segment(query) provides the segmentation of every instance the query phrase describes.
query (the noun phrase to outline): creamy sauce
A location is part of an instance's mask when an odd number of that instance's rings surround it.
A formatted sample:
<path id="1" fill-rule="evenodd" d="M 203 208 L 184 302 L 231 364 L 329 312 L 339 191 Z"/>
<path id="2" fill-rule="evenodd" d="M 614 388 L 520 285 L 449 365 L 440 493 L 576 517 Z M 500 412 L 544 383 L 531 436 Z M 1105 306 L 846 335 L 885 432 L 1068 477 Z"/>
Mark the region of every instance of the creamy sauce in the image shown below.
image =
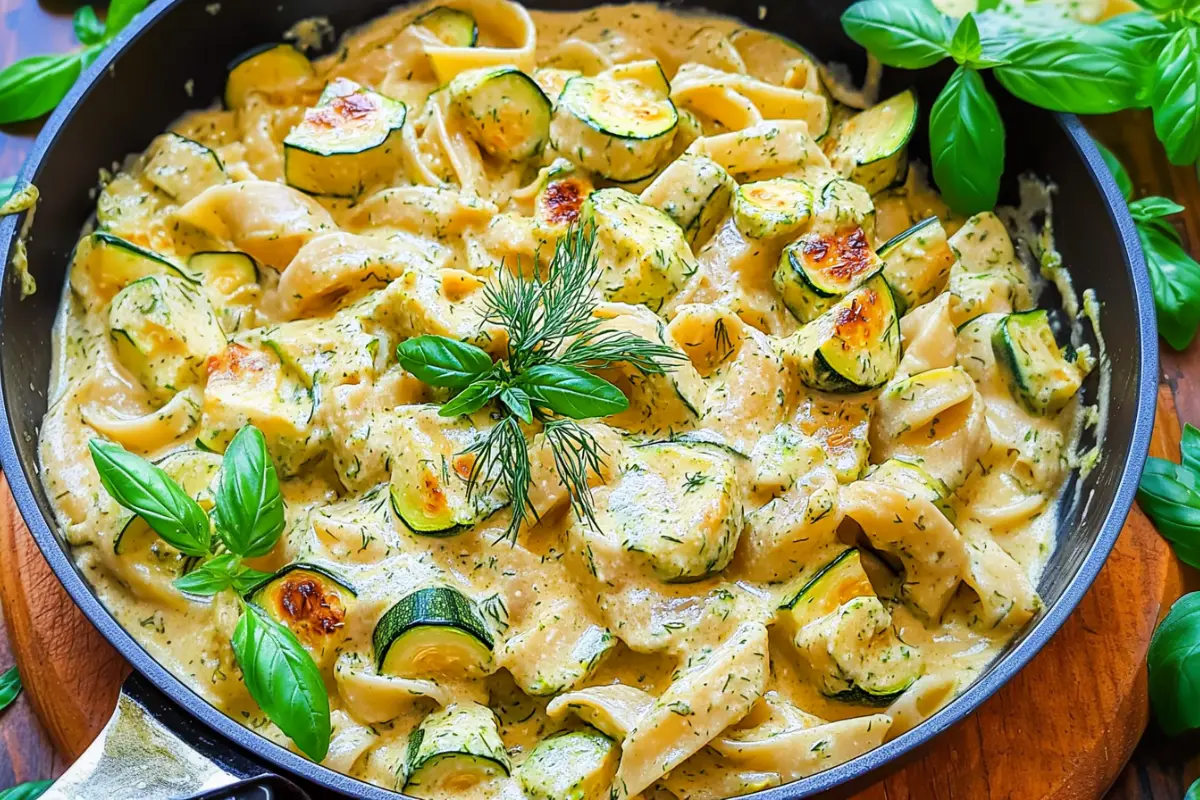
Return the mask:
<path id="1" fill-rule="evenodd" d="M 398 447 L 397 421 L 409 406 L 448 399 L 399 369 L 389 354 L 403 337 L 429 332 L 480 341 L 479 291 L 501 269 L 541 263 L 562 231 L 535 214 L 552 152 L 515 164 L 485 154 L 442 91 L 443 73 L 492 63 L 572 69 L 592 75 L 620 64 L 655 58 L 678 88 L 690 68 L 744 74 L 733 22 L 635 5 L 573 13 L 524 12 L 499 0 L 455 4 L 474 13 L 481 33 L 476 49 L 446 48 L 409 25 L 420 9 L 402 9 L 355 32 L 305 80 L 250 96 L 240 108 L 195 111 L 172 129 L 214 150 L 226 175 L 213 186 L 194 186 L 158 150 L 129 160 L 100 197 L 99 227 L 183 265 L 198 250 L 247 251 L 258 261 L 258 280 L 230 292 L 204 286 L 230 345 L 165 390 L 145 384 L 160 354 L 129 356 L 109 329 L 113 293 L 77 259 L 56 326 L 50 407 L 40 433 L 42 477 L 76 561 L 110 611 L 157 659 L 209 702 L 268 738 L 292 746 L 249 698 L 228 642 L 238 614 L 235 598 L 192 599 L 170 587 L 180 562 L 152 536 L 114 552 L 125 518 L 106 495 L 88 456 L 87 441 L 102 435 L 154 460 L 220 438 L 231 400 L 277 352 L 289 358 L 262 395 L 237 395 L 264 433 L 284 480 L 289 526 L 275 550 L 249 565 L 270 572 L 297 561 L 327 565 L 358 592 L 329 643 L 312 648 L 330 691 L 336 736 L 326 765 L 387 788 L 403 789 L 409 736 L 437 706 L 474 701 L 494 710 L 515 777 L 459 778 L 438 790 L 409 786 L 418 797 L 522 798 L 518 764 L 552 732 L 581 726 L 577 714 L 546 710 L 566 690 L 619 684 L 645 692 L 646 706 L 602 706 L 622 756 L 616 784 L 646 798 L 721 798 L 790 781 L 843 762 L 914 726 L 970 684 L 1041 606 L 1034 588 L 1054 544 L 1057 504 L 1077 430 L 1077 400 L 1051 416 L 1029 414 L 1013 397 L 993 357 L 989 331 L 976 343 L 956 331 L 980 313 L 1032 309 L 1038 286 L 996 216 L 954 219 L 914 167 L 905 184 L 875 194 L 869 241 L 873 248 L 932 214 L 943 234 L 914 244 L 912 264 L 945 264 L 900 323 L 904 357 L 886 388 L 857 394 L 823 394 L 804 385 L 790 343 L 799 326 L 772 283 L 783 242 L 749 238 L 727 213 L 691 254 L 691 277 L 645 306 L 604 303 L 600 310 L 622 329 L 674 344 L 692 361 L 671 384 L 609 370 L 631 399 L 630 412 L 589 425 L 609 454 L 594 489 L 600 532 L 574 519 L 545 452 L 533 451 L 538 523 L 513 545 L 497 542 L 509 521 L 507 508 L 450 538 L 413 535 L 388 511 L 386 484 L 396 461 L 418 457 Z M 286 186 L 283 142 L 330 79 L 352 79 L 408 106 L 392 167 L 354 200 L 306 196 Z M 479 605 L 495 637 L 493 674 L 377 675 L 371 635 L 381 615 L 413 589 L 436 584 L 455 586 Z M 741 94 L 711 80 L 678 101 L 700 128 L 678 138 L 657 172 L 689 145 L 715 154 L 736 113 L 771 120 L 768 92 Z M 848 547 L 859 543 L 869 584 L 828 617 L 793 631 L 777 608 Z M 897 696 L 874 707 L 839 700 L 866 640 L 920 662 Z M 618 643 L 583 677 L 539 695 L 540 682 L 589 629 L 605 629 Z M 773 165 L 770 174 L 825 181 L 854 167 L 828 160 L 848 111 L 842 109 L 825 141 L 809 144 L 807 164 Z M 668 582 L 663 571 L 697 569 L 687 549 L 695 536 L 723 541 L 722 568 L 686 583 Z M 706 482 L 725 481 L 725 494 L 705 508 L 670 507 L 675 478 L 701 493 Z M 665 453 L 635 446 L 681 431 L 734 448 L 749 459 L 710 446 Z M 623 546 L 656 524 L 652 510 L 683 538 L 677 548 Z M 918 487 L 868 471 L 891 458 L 920 464 L 928 484 Z M 822 110 L 826 101 L 799 63 L 791 89 Z M 160 330 L 150 337 L 171 357 L 180 342 Z M 865 613 L 863 627 L 847 631 L 838 616 Z M 936 370 L 943 381 L 931 388 L 920 381 Z M 936 501 L 921 494 L 936 483 L 944 490 Z M 738 694 L 727 675 L 751 687 Z"/>

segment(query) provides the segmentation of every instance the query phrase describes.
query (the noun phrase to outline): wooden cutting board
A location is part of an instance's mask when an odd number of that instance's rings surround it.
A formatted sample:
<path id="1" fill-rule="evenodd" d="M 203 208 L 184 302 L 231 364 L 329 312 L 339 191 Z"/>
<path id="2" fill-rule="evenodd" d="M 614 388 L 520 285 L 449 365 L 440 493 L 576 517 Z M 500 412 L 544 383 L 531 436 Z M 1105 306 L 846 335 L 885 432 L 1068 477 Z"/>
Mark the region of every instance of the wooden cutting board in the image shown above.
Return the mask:
<path id="1" fill-rule="evenodd" d="M 1144 657 L 1155 623 L 1181 591 L 1181 575 L 1176 561 L 1140 511 L 1133 510 L 1111 556 L 1089 593 L 1047 647 L 1012 681 L 961 724 L 938 739 L 921 758 L 861 794 L 860 800 L 1095 800 L 1118 776 L 1145 728 L 1148 714 Z M 55 745 L 72 760 L 84 750 L 111 714 L 121 681 L 130 668 L 78 611 L 51 572 L 21 520 L 5 483 L 0 491 L 0 593 L 12 646 L 32 703 Z M 1179 427 L 1170 388 L 1161 388 L 1152 454 L 1176 458 Z"/>

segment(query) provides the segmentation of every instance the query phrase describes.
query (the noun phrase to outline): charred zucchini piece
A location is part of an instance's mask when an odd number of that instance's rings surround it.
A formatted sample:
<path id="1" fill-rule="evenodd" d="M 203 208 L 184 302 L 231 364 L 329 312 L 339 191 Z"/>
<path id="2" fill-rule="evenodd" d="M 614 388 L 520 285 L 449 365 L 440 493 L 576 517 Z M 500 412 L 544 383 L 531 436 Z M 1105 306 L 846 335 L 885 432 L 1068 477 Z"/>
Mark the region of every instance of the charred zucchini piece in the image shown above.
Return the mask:
<path id="1" fill-rule="evenodd" d="M 862 186 L 872 195 L 902 181 L 906 175 L 907 161 L 907 145 L 915 130 L 918 116 L 918 104 L 915 92 L 906 90 L 852 117 L 842 129 L 831 157 L 834 166 L 852 181 Z"/>
<path id="2" fill-rule="evenodd" d="M 367 186 L 384 178 L 400 166 L 401 160 L 401 131 L 407 112 L 405 104 L 363 87 L 346 78 L 336 78 L 325 87 L 316 106 L 306 111 L 303 120 L 284 138 L 285 178 L 289 185 L 311 194 L 350 197 L 358 196 Z"/>
<path id="3" fill-rule="evenodd" d="M 576 167 L 567 159 L 557 159 L 547 169 L 544 182 L 535 198 L 535 218 L 545 226 L 558 229 L 569 225 L 577 221 L 581 215 L 584 203 L 593 190 L 593 183 L 584 171 Z"/>
<path id="4" fill-rule="evenodd" d="M 474 47 L 478 39 L 478 28 L 475 18 L 470 14 L 461 10 L 442 6 L 438 6 L 418 16 L 411 24 L 425 28 L 446 45 L 450 47 Z"/>
<path id="5" fill-rule="evenodd" d="M 372 638 L 377 668 L 380 674 L 424 677 L 430 673 L 479 675 L 489 672 L 492 664 L 493 636 L 474 602 L 456 589 L 444 585 L 420 589 L 404 597 L 389 609 L 376 624 Z"/>
<path id="6" fill-rule="evenodd" d="M 1055 414 L 1068 404 L 1081 388 L 1085 373 L 1076 362 L 1072 349 L 1059 347 L 1049 323 L 1048 313 L 1044 309 L 1010 314 L 1000 321 L 993 335 L 992 342 L 997 362 L 1005 376 L 1013 397 L 1028 410 L 1039 415 Z"/>
<path id="7" fill-rule="evenodd" d="M 265 611 L 271 618 L 289 628 L 301 642 L 316 652 L 323 653 L 332 643 L 341 639 L 348 614 L 357 595 L 356 591 L 345 579 L 323 566 L 301 562 L 288 565 L 246 592 L 246 599 Z"/>
<path id="8" fill-rule="evenodd" d="M 734 219 L 740 231 L 746 236 L 753 239 L 778 238 L 797 235 L 811 220 L 815 200 L 812 186 L 804 181 L 787 178 L 774 178 L 768 180 L 749 183 L 738 187 L 733 202 Z"/>
<path id="9" fill-rule="evenodd" d="M 548 139 L 552 109 L 551 102 L 535 81 L 528 75 L 514 67 L 488 67 L 460 73 L 449 85 L 450 95 L 466 123 L 468 130 L 477 143 L 489 154 L 505 161 L 522 161 L 540 154 Z"/>
<path id="10" fill-rule="evenodd" d="M 774 283 L 789 310 L 800 322 L 808 322 L 835 305 L 839 299 L 866 282 L 882 268 L 880 259 L 871 247 L 866 234 L 861 227 L 855 226 L 837 233 L 825 235 L 814 233 L 805 234 L 784 249 L 774 276 Z"/>

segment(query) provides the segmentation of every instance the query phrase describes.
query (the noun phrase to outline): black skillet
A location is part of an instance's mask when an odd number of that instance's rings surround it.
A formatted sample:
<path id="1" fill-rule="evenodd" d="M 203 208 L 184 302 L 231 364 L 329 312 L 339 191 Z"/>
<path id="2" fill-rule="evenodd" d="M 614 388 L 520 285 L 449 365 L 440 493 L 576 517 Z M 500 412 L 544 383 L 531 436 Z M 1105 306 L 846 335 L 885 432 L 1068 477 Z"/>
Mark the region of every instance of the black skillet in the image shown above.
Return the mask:
<path id="1" fill-rule="evenodd" d="M 44 413 L 51 356 L 51 332 L 70 251 L 93 207 L 98 170 L 143 147 L 183 112 L 220 97 L 228 62 L 251 47 L 274 40 L 301 18 L 326 15 L 340 32 L 389 10 L 392 0 L 224 0 L 215 14 L 211 0 L 161 0 L 130 26 L 87 72 L 45 126 L 20 177 L 37 184 L 43 194 L 28 241 L 29 263 L 41 289 L 22 302 L 15 277 L 6 275 L 0 290 L 0 374 L 5 425 L 0 433 L 0 459 L 22 514 L 50 565 L 80 608 L 137 671 L 126 685 L 117 716 L 86 758 L 47 797 L 119 798 L 348 796 L 392 799 L 400 796 L 316 765 L 258 736 L 207 704 L 156 662 L 110 616 L 75 566 L 55 526 L 38 474 L 36 442 Z M 1027 170 L 1056 182 L 1057 242 L 1079 289 L 1094 288 L 1104 304 L 1102 325 L 1113 380 L 1103 460 L 1087 478 L 1067 487 L 1075 501 L 1063 505 L 1056 549 L 1039 587 L 1046 608 L 970 688 L 920 726 L 877 749 L 816 776 L 753 795 L 760 800 L 797 800 L 826 792 L 839 797 L 876 779 L 968 714 L 1006 682 L 1049 640 L 1089 587 L 1111 549 L 1130 507 L 1148 446 L 1155 408 L 1157 344 L 1150 286 L 1126 205 L 1078 119 L 1001 101 L 1008 132 L 1005 201 L 1015 201 L 1015 176 Z M 825 58 L 861 68 L 863 54 L 843 35 L 838 16 L 849 3 L 825 0 L 706 0 L 671 4 L 683 8 L 707 8 L 787 35 Z M 889 73 L 886 90 L 914 83 L 927 108 L 946 75 L 936 69 L 919 74 Z M 23 215 L 0 222 L 0 245 L 10 258 Z M 578 10 L 593 4 L 581 0 L 530 2 L 531 6 Z M 124 749 L 137 741 L 157 743 L 157 748 Z M 912 151 L 919 158 L 925 146 L 919 134 Z M 1095 399 L 1097 387 L 1094 375 L 1086 389 Z"/>

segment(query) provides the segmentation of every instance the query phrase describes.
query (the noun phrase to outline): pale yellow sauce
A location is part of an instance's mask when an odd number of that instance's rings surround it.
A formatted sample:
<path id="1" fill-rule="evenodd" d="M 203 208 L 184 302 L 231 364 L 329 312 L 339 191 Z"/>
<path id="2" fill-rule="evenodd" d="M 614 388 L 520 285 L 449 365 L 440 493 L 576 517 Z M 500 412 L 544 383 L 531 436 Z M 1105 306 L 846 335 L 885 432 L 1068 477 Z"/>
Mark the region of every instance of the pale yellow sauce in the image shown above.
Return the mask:
<path id="1" fill-rule="evenodd" d="M 689 354 L 702 412 L 691 420 L 665 392 L 633 396 L 630 413 L 591 425 L 608 451 L 607 470 L 594 489 L 602 529 L 619 525 L 609 501 L 627 491 L 638 444 L 689 428 L 753 456 L 734 463 L 733 558 L 718 574 L 693 583 L 666 583 L 636 554 L 573 521 L 549 463 L 534 464 L 542 522 L 512 545 L 495 542 L 509 520 L 503 509 L 471 530 L 443 539 L 415 536 L 380 508 L 388 459 L 405 459 L 387 433 L 399 407 L 447 399 L 399 370 L 388 356 L 399 339 L 418 333 L 475 336 L 477 290 L 501 268 L 532 263 L 559 234 L 531 216 L 535 174 L 554 154 L 513 165 L 481 154 L 451 107 L 441 105 L 424 40 L 407 26 L 417 12 L 406 8 L 365 26 L 317 66 L 316 77 L 232 111 L 204 110 L 187 115 L 172 129 L 215 150 L 231 183 L 204 190 L 185 205 L 148 183 L 146 158 L 131 159 L 105 191 L 121 210 L 101 214 L 100 226 L 180 263 L 199 250 L 247 250 L 260 261 L 260 282 L 233 298 L 210 296 L 229 339 L 261 353 L 278 325 L 331 317 L 337 307 L 384 297 L 403 325 L 382 313 L 359 325 L 360 339 L 330 327 L 295 335 L 312 346 L 300 370 L 321 370 L 316 407 L 294 435 L 283 421 L 265 433 L 284 480 L 290 527 L 273 553 L 250 564 L 268 572 L 299 560 L 331 565 L 358 590 L 335 645 L 317 652 L 334 708 L 335 739 L 326 765 L 388 788 L 403 789 L 407 739 L 438 702 L 480 701 L 495 710 L 514 766 L 549 732 L 579 724 L 573 716 L 549 718 L 546 697 L 528 697 L 519 687 L 570 644 L 576 626 L 602 625 L 622 642 L 575 688 L 621 683 L 657 697 L 670 689 L 675 671 L 711 648 L 728 648 L 747 676 L 763 673 L 747 702 L 706 683 L 687 700 L 717 722 L 677 763 L 668 732 L 660 745 L 645 741 L 648 722 L 624 740 L 623 778 L 645 777 L 644 798 L 719 798 L 785 782 L 838 764 L 917 724 L 969 684 L 1040 607 L 1034 588 L 1054 543 L 1056 502 L 1075 434 L 1075 403 L 1049 418 L 1027 414 L 1012 398 L 994 363 L 977 368 L 962 400 L 922 418 L 905 399 L 815 393 L 801 382 L 785 342 L 800 326 L 783 306 L 771 280 L 782 244 L 748 239 L 728 217 L 696 253 L 698 271 L 661 306 L 668 338 Z M 238 606 L 232 597 L 192 600 L 170 587 L 172 573 L 149 551 L 137 557 L 113 553 L 119 518 L 88 459 L 87 440 L 103 434 L 154 460 L 210 435 L 217 389 L 204 371 L 170 399 L 150 393 L 122 360 L 109 333 L 109 298 L 82 277 L 66 292 L 56 331 L 50 406 L 40 436 L 42 476 L 77 562 L 107 607 L 155 658 L 232 718 L 289 747 L 290 743 L 249 698 L 228 645 Z M 949 587 L 944 597 L 920 599 L 877 559 L 865 565 L 894 631 L 921 659 L 920 679 L 887 709 L 834 701 L 822 694 L 816 655 L 803 656 L 775 614 L 779 602 L 872 524 L 872 514 L 903 520 L 900 538 L 870 537 L 893 566 L 942 536 L 961 563 L 927 565 L 928 576 Z M 284 186 L 283 140 L 334 77 L 346 77 L 406 104 L 408 130 L 392 172 L 353 200 L 306 197 Z M 536 62 L 594 71 L 640 59 L 658 59 L 670 79 L 689 61 L 734 71 L 733 23 L 638 5 L 568 14 L 536 12 Z M 391 684 L 374 677 L 371 632 L 382 613 L 415 587 L 449 583 L 494 612 L 496 666 L 491 676 L 411 675 L 434 683 Z M 1007 271 L 1019 284 L 1005 299 L 985 294 L 988 311 L 1032 308 L 1037 289 L 994 217 L 965 223 L 950 216 L 914 168 L 905 187 L 875 196 L 874 247 L 932 213 L 942 217 L 958 272 Z M 973 314 L 941 277 L 937 290 L 903 318 L 904 355 L 897 378 L 964 363 L 955 328 Z M 861 477 L 854 445 L 870 440 L 872 465 L 895 455 L 918 460 L 954 492 L 938 509 Z M 513 9 L 498 0 L 476 0 L 481 47 L 520 48 Z M 765 441 L 789 424 L 805 438 L 809 460 L 772 476 Z M 516 777 L 456 783 L 456 798 L 520 798 Z M 651 337 L 657 328 L 652 312 L 613 304 L 605 311 Z M 823 490 L 842 525 L 799 522 L 807 504 Z M 739 739 L 781 743 L 779 753 L 739 756 Z M 384 187 L 439 184 L 441 193 L 387 196 Z M 355 272 L 365 260 L 400 267 L 382 279 Z M 770 625 L 769 648 L 739 652 L 736 638 L 764 636 Z M 830 724 L 875 713 L 872 731 Z M 356 360 L 373 336 L 380 355 Z M 700 134 L 717 135 L 724 128 L 708 117 Z M 796 541 L 771 533 L 789 524 Z M 435 275 L 442 291 L 422 289 Z"/>

